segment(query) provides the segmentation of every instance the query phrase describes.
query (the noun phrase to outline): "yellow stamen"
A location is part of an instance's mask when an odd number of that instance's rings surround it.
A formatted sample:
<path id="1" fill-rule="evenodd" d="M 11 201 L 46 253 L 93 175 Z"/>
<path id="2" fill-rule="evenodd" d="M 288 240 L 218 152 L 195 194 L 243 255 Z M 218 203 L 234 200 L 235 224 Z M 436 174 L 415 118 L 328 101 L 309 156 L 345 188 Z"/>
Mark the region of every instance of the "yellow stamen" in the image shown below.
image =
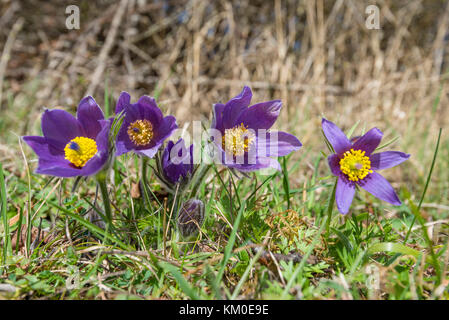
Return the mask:
<path id="1" fill-rule="evenodd" d="M 127 131 L 128 135 L 132 142 L 139 146 L 143 146 L 149 144 L 153 136 L 153 127 L 150 121 L 149 121 L 145 119 L 143 120 L 137 120 L 130 124 Z"/>
<path id="2" fill-rule="evenodd" d="M 350 151 L 346 151 L 343 158 L 339 161 L 341 171 L 345 174 L 350 181 L 358 181 L 364 179 L 368 174 L 373 172 L 371 169 L 371 163 L 369 157 L 365 155 L 365 151 L 351 149 Z"/>
<path id="3" fill-rule="evenodd" d="M 85 137 L 76 137 L 69 142 L 64 148 L 65 154 L 65 159 L 69 161 L 77 167 L 83 167 L 98 151 L 96 142 L 92 139 Z"/>
<path id="4" fill-rule="evenodd" d="M 222 138 L 222 144 L 223 148 L 226 152 L 235 156 L 242 156 L 246 152 L 248 152 L 250 144 L 254 141 L 255 137 L 254 133 L 248 130 L 242 122 L 241 124 L 230 129 L 226 129 L 223 137 Z"/>

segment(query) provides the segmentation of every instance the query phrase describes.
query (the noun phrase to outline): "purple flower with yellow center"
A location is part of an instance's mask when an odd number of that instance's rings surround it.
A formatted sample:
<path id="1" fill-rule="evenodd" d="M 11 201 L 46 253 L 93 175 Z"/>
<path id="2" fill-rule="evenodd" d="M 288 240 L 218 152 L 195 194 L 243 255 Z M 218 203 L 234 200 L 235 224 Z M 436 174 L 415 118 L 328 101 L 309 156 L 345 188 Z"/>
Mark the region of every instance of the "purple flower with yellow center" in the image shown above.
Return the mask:
<path id="1" fill-rule="evenodd" d="M 175 184 L 189 178 L 192 174 L 194 169 L 193 160 L 193 143 L 187 150 L 183 139 L 179 139 L 176 143 L 176 145 L 173 141 L 169 141 L 166 148 L 164 150 L 162 156 L 162 164 L 163 174 L 165 178 L 169 183 Z"/>
<path id="2" fill-rule="evenodd" d="M 240 171 L 247 172 L 271 167 L 281 171 L 279 161 L 270 157 L 277 157 L 287 155 L 293 151 L 298 150 L 302 145 L 296 137 L 288 133 L 280 131 L 269 131 L 277 119 L 283 104 L 280 100 L 267 101 L 249 106 L 252 97 L 252 93 L 249 87 L 245 86 L 240 94 L 229 101 L 225 104 L 218 103 L 214 105 L 214 113 L 213 122 L 211 128 L 219 131 L 221 135 L 221 141 L 215 141 L 216 146 L 221 154 L 221 162 L 230 168 L 236 169 Z M 239 157 L 240 161 L 236 161 Z"/>
<path id="3" fill-rule="evenodd" d="M 379 129 L 374 128 L 352 142 L 347 137 L 335 124 L 323 118 L 322 121 L 322 129 L 327 139 L 336 153 L 328 156 L 328 162 L 333 175 L 338 177 L 335 195 L 338 209 L 343 214 L 348 213 L 357 186 L 361 187 L 376 197 L 393 205 L 401 205 L 401 202 L 393 188 L 387 180 L 376 171 L 393 167 L 408 159 L 411 156 L 402 152 L 394 151 L 389 151 L 373 153 L 380 144 L 383 134 Z"/>
<path id="4" fill-rule="evenodd" d="M 126 153 L 130 151 L 134 151 L 138 154 L 152 158 L 166 139 L 168 138 L 177 127 L 176 120 L 173 116 L 168 116 L 164 117 L 161 111 L 158 107 L 154 99 L 148 96 L 144 96 L 140 97 L 137 103 L 130 104 L 130 95 L 126 92 L 122 92 L 117 102 L 116 109 L 116 115 L 124 110 L 124 117 L 122 125 L 117 135 L 116 146 L 116 155 L 118 156 Z"/>
<path id="5" fill-rule="evenodd" d="M 109 133 L 111 124 L 110 120 L 105 120 L 102 111 L 93 98 L 89 96 L 81 100 L 78 107 L 76 118 L 66 111 L 61 109 L 45 110 L 41 121 L 41 125 L 43 136 L 24 136 L 23 139 L 34 151 L 39 156 L 38 167 L 35 172 L 41 174 L 62 177 L 89 176 L 96 174 L 104 167 L 108 160 L 109 154 Z"/>

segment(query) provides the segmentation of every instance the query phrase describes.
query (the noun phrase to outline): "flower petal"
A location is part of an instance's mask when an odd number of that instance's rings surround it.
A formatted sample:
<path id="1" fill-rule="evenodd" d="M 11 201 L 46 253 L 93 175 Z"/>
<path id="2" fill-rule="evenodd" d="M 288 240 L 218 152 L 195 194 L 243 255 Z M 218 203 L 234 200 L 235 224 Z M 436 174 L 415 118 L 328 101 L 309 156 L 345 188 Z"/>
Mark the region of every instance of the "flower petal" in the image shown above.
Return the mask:
<path id="1" fill-rule="evenodd" d="M 255 164 L 225 164 L 227 167 L 236 169 L 237 170 L 244 172 L 248 172 L 255 171 L 267 168 L 272 168 L 278 171 L 281 171 L 281 167 L 278 161 L 275 159 L 267 157 L 260 157 Z"/>
<path id="2" fill-rule="evenodd" d="M 143 156 L 145 156 L 149 158 L 153 158 L 157 152 L 162 143 L 161 143 L 147 149 L 134 150 L 136 151 L 134 152 Z"/>
<path id="3" fill-rule="evenodd" d="M 165 177 L 173 184 L 177 183 L 182 178 L 186 177 L 193 169 L 191 165 L 192 161 L 192 150 L 193 144 L 188 150 L 186 147 L 183 139 L 179 139 L 175 145 L 171 140 L 168 144 L 163 153 L 162 160 L 162 165 Z M 176 159 L 173 157 L 175 155 Z"/>
<path id="4" fill-rule="evenodd" d="M 350 141 L 346 136 L 341 130 L 340 128 L 330 121 L 323 118 L 322 121 L 322 128 L 325 135 L 327 139 L 334 149 L 337 154 L 341 154 L 350 149 L 351 145 Z"/>
<path id="5" fill-rule="evenodd" d="M 101 127 L 102 127 L 96 138 L 96 142 L 97 144 L 98 150 L 95 156 L 90 159 L 80 171 L 79 176 L 88 176 L 93 175 L 100 171 L 105 165 L 108 160 L 109 154 L 109 134 L 112 123 L 110 120 L 100 120 Z"/>
<path id="6" fill-rule="evenodd" d="M 370 156 L 371 165 L 374 170 L 380 170 L 390 168 L 400 164 L 410 158 L 410 154 L 402 153 L 404 152 L 394 151 L 387 151 L 385 152 L 377 153 Z"/>
<path id="7" fill-rule="evenodd" d="M 141 118 L 139 119 L 145 119 L 149 120 L 152 124 L 154 126 L 158 126 L 161 121 L 162 121 L 163 117 L 163 115 L 161 111 L 158 107 L 154 98 L 147 96 L 143 96 L 139 98 L 137 105 L 138 105 Z"/>
<path id="8" fill-rule="evenodd" d="M 175 130 L 178 128 L 176 121 L 176 118 L 173 116 L 167 116 L 165 117 L 164 117 L 156 131 L 154 139 L 155 143 L 161 143 L 170 136 L 173 132 Z"/>
<path id="9" fill-rule="evenodd" d="M 69 141 L 78 136 L 84 136 L 85 134 L 83 129 L 79 121 L 71 114 L 64 110 L 58 109 L 52 110 L 45 110 L 44 114 L 43 114 L 41 123 L 43 135 L 44 135 L 47 141 L 52 147 L 59 151 L 64 150 L 64 148 Z"/>
<path id="10" fill-rule="evenodd" d="M 361 187 L 376 197 L 389 203 L 395 205 L 401 205 L 401 202 L 393 188 L 387 180 L 383 176 L 376 172 L 372 172 L 374 173 L 369 174 L 366 178 L 358 182 Z"/>
<path id="11" fill-rule="evenodd" d="M 129 105 L 131 97 L 130 96 L 128 92 L 122 91 L 117 101 L 115 112 L 117 114 L 119 114 L 123 109 L 124 111 L 125 106 Z"/>
<path id="12" fill-rule="evenodd" d="M 222 132 L 224 131 L 223 122 L 223 112 L 225 105 L 220 103 L 217 103 L 213 105 L 213 118 L 211 128 L 213 128 L 221 131 Z"/>
<path id="13" fill-rule="evenodd" d="M 349 209 L 353 200 L 355 192 L 355 184 L 349 181 L 345 178 L 343 177 L 339 177 L 337 183 L 336 192 L 336 196 L 335 194 L 336 199 L 337 207 L 340 213 L 345 214 L 349 213 Z"/>
<path id="14" fill-rule="evenodd" d="M 45 137 L 35 136 L 26 136 L 22 138 L 33 150 L 37 155 L 39 159 L 38 166 L 35 172 L 39 174 L 43 174 L 48 175 L 62 177 L 73 177 L 79 175 L 80 170 L 72 167 L 69 162 L 64 157 L 64 153 L 56 155 L 50 151 L 51 147 L 46 140 Z"/>
<path id="15" fill-rule="evenodd" d="M 55 153 L 50 151 L 48 144 L 48 143 L 45 137 L 37 136 L 25 136 L 21 138 L 31 147 L 38 157 L 50 158 L 59 156 L 63 156 L 64 158 L 64 152 L 60 152 L 60 151 Z"/>
<path id="16" fill-rule="evenodd" d="M 245 86 L 240 94 L 232 99 L 226 103 L 223 112 L 223 122 L 224 128 L 231 128 L 235 126 L 238 119 L 241 114 L 249 105 L 252 97 L 252 93 L 249 87 Z"/>
<path id="17" fill-rule="evenodd" d="M 328 157 L 328 163 L 332 173 L 336 176 L 340 176 L 342 173 L 340 167 L 340 163 L 339 165 L 340 160 L 339 156 L 337 154 L 333 154 Z"/>
<path id="18" fill-rule="evenodd" d="M 264 102 L 253 105 L 243 111 L 236 122 L 237 125 L 242 123 L 247 127 L 255 130 L 260 129 L 267 129 L 271 128 L 277 119 L 279 115 L 280 111 L 282 107 L 282 102 L 279 100 L 274 100 L 272 101 Z"/>
<path id="19" fill-rule="evenodd" d="M 260 153 L 259 148 L 266 148 L 266 156 L 270 157 L 272 156 L 276 157 L 285 156 L 292 152 L 300 149 L 302 145 L 300 141 L 293 135 L 285 132 L 279 131 L 271 131 L 267 133 L 266 138 L 258 139 L 258 152 Z"/>
<path id="20" fill-rule="evenodd" d="M 383 134 L 378 128 L 373 128 L 367 132 L 360 138 L 356 140 L 356 142 L 351 146 L 355 150 L 361 150 L 365 151 L 368 156 L 377 148 L 381 141 Z"/>
<path id="21" fill-rule="evenodd" d="M 60 177 L 67 178 L 79 176 L 80 170 L 73 167 L 67 160 L 66 164 L 56 160 L 44 159 L 39 159 L 39 163 L 38 167 L 34 173 L 40 174 Z"/>
<path id="22" fill-rule="evenodd" d="M 82 99 L 78 105 L 77 114 L 78 121 L 80 122 L 84 129 L 86 136 L 92 139 L 96 139 L 95 138 L 101 130 L 102 127 L 98 120 L 104 120 L 104 115 L 102 111 L 98 105 L 92 97 L 89 96 Z"/>

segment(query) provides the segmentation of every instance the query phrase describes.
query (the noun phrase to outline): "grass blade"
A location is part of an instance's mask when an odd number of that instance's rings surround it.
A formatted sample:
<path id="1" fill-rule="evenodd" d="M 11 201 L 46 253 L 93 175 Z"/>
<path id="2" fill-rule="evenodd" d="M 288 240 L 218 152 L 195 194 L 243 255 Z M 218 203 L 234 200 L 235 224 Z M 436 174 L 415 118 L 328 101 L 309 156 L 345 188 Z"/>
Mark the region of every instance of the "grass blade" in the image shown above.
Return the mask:
<path id="1" fill-rule="evenodd" d="M 163 262 L 159 262 L 158 264 L 161 268 L 170 273 L 171 273 L 176 280 L 179 285 L 180 289 L 188 296 L 192 299 L 195 300 L 199 300 L 201 299 L 196 293 L 194 288 L 190 285 L 189 284 L 182 274 L 178 271 L 177 267 L 174 266 L 168 263 Z"/>
<path id="2" fill-rule="evenodd" d="M 435 165 L 438 152 L 439 148 L 442 131 L 442 128 L 440 128 L 436 146 L 432 162 L 427 179 L 421 198 L 417 208 L 418 212 L 420 210 L 427 190 L 430 182 L 433 171 Z M 404 240 L 404 244 L 406 244 L 410 235 L 412 229 L 417 218 L 417 215 L 415 215 L 411 224 Z"/>
<path id="3" fill-rule="evenodd" d="M 242 206 L 241 206 L 233 226 L 233 228 L 231 233 L 227 244 L 224 251 L 224 254 L 220 269 L 218 273 L 216 279 L 216 281 L 217 287 L 220 282 L 224 273 L 225 268 L 228 261 L 231 256 L 232 250 L 234 246 L 237 232 L 244 209 L 246 206 L 246 202 L 243 202 Z"/>
<path id="4" fill-rule="evenodd" d="M 6 185 L 4 177 L 3 168 L 0 162 L 0 196 L 1 200 L 0 207 L 0 213 L 4 226 L 4 236 L 3 259 L 3 265 L 6 265 L 7 256 L 11 253 L 11 241 L 9 229 L 9 222 L 7 214 L 7 200 Z M 2 267 L 0 274 L 4 273 Z"/>

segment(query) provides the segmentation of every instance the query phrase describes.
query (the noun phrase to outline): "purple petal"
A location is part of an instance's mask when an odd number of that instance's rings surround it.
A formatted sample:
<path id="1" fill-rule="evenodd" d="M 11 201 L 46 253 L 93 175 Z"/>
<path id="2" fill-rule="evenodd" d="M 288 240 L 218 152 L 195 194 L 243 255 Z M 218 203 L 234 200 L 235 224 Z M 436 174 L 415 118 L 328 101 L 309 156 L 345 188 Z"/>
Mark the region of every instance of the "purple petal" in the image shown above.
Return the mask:
<path id="1" fill-rule="evenodd" d="M 62 156 L 64 159 L 64 152 L 56 152 L 58 153 L 51 152 L 47 141 L 45 137 L 37 136 L 24 136 L 23 139 L 27 144 L 31 147 L 38 157 L 47 158 L 53 158 Z"/>
<path id="2" fill-rule="evenodd" d="M 150 148 L 146 149 L 135 150 L 135 153 L 151 158 L 153 158 L 155 154 L 156 154 L 162 143 L 160 143 Z"/>
<path id="3" fill-rule="evenodd" d="M 338 207 L 339 212 L 343 214 L 347 214 L 348 212 L 354 197 L 355 191 L 355 184 L 349 181 L 345 178 L 343 177 L 339 177 L 337 182 L 336 193 L 335 198 L 336 196 L 337 209 Z"/>
<path id="4" fill-rule="evenodd" d="M 52 110 L 45 110 L 45 111 L 42 117 L 42 123 L 41 121 L 43 135 L 44 135 L 47 141 L 51 146 L 53 148 L 59 151 L 63 150 L 67 143 L 74 138 L 78 136 L 84 136 L 85 134 L 83 129 L 79 121 L 72 115 L 66 111 L 58 109 Z"/>
<path id="5" fill-rule="evenodd" d="M 333 123 L 323 118 L 322 121 L 322 128 L 325 135 L 337 154 L 341 154 L 350 149 L 351 148 L 351 144 L 346 135 L 342 132 L 340 128 Z"/>
<path id="6" fill-rule="evenodd" d="M 252 97 L 252 93 L 249 87 L 245 86 L 240 94 L 232 99 L 226 103 L 223 112 L 223 122 L 224 128 L 231 128 L 235 126 L 238 119 L 241 114 L 249 105 Z"/>
<path id="7" fill-rule="evenodd" d="M 279 162 L 275 159 L 267 157 L 260 157 L 255 164 L 226 164 L 229 168 L 233 168 L 240 171 L 244 172 L 248 172 L 255 171 L 267 168 L 272 168 L 278 170 L 276 171 L 281 171 L 281 168 Z"/>
<path id="8" fill-rule="evenodd" d="M 92 97 L 89 96 L 82 99 L 78 105 L 77 114 L 78 121 L 80 122 L 84 129 L 86 136 L 92 139 L 95 139 L 102 127 L 98 120 L 104 120 L 104 115 L 102 111 L 98 105 Z"/>
<path id="9" fill-rule="evenodd" d="M 184 140 L 180 138 L 175 145 L 171 140 L 168 144 L 163 153 L 162 160 L 162 165 L 165 177 L 172 183 L 177 183 L 180 179 L 185 177 L 192 172 L 192 150 L 193 145 L 190 146 L 189 151 L 185 146 Z M 176 155 L 176 160 L 171 156 Z M 175 152 L 175 154 L 171 153 Z"/>
<path id="10" fill-rule="evenodd" d="M 256 104 L 244 110 L 236 122 L 238 124 L 243 123 L 246 127 L 251 128 L 255 130 L 260 129 L 267 129 L 271 128 L 277 119 L 279 115 L 280 111 L 282 107 L 282 102 L 279 100 L 274 100 L 272 101 L 264 102 Z"/>
<path id="11" fill-rule="evenodd" d="M 365 151 L 368 156 L 377 148 L 381 141 L 383 134 L 380 130 L 376 128 L 372 128 L 360 138 L 356 140 L 356 142 L 351 146 L 355 150 L 361 150 Z"/>
<path id="12" fill-rule="evenodd" d="M 61 177 L 73 177 L 79 175 L 79 169 L 73 168 L 69 161 L 65 160 L 64 153 L 57 155 L 52 154 L 50 151 L 51 145 L 50 147 L 48 143 L 44 137 L 36 136 L 26 136 L 22 138 L 33 150 L 37 155 L 39 159 L 38 167 L 35 172 L 39 174 L 43 174 Z"/>
<path id="13" fill-rule="evenodd" d="M 389 203 L 395 205 L 401 205 L 401 202 L 393 188 L 387 180 L 383 176 L 376 172 L 373 172 L 361 181 L 357 182 L 361 187 L 376 197 Z"/>
<path id="14" fill-rule="evenodd" d="M 211 128 L 213 128 L 221 131 L 222 132 L 224 131 L 223 122 L 223 112 L 225 105 L 220 103 L 218 103 L 213 105 L 213 111 L 214 111 L 212 123 Z"/>
<path id="15" fill-rule="evenodd" d="M 340 167 L 340 163 L 339 165 L 340 160 L 339 156 L 337 154 L 333 154 L 328 157 L 329 168 L 330 167 L 332 173 L 336 176 L 340 176 L 342 173 Z"/>
<path id="16" fill-rule="evenodd" d="M 74 168 L 68 161 L 64 162 L 56 160 L 44 159 L 39 159 L 39 163 L 38 167 L 34 173 L 40 174 L 61 177 L 66 178 L 75 177 L 80 175 L 80 169 Z"/>
<path id="17" fill-rule="evenodd" d="M 161 121 L 162 121 L 163 117 L 163 115 L 161 111 L 158 107 L 156 103 L 154 98 L 147 96 L 144 96 L 140 97 L 137 103 L 139 109 L 140 115 L 140 119 L 145 119 L 149 120 L 152 124 L 154 126 L 158 126 Z"/>
<path id="18" fill-rule="evenodd" d="M 157 140 L 161 140 L 162 142 L 170 136 L 173 132 L 175 130 L 178 128 L 176 121 L 176 118 L 173 116 L 167 116 L 165 117 L 164 117 L 160 124 L 160 125 L 157 129 L 156 135 L 154 139 Z"/>
<path id="19" fill-rule="evenodd" d="M 108 159 L 108 145 L 109 133 L 111 122 L 107 120 L 100 120 L 101 130 L 95 139 L 97 144 L 98 151 L 97 154 L 88 161 L 83 168 L 75 168 L 64 156 L 64 152 L 55 155 L 50 151 L 51 147 L 46 140 L 45 137 L 31 136 L 27 136 L 23 137 L 24 141 L 35 151 L 39 158 L 38 168 L 36 169 L 36 173 L 54 176 L 63 177 L 88 176 L 93 175 L 103 168 Z"/>
<path id="20" fill-rule="evenodd" d="M 125 92 L 121 92 L 116 105 L 115 113 L 118 114 L 128 105 L 130 104 L 130 98 L 131 100 L 129 93 Z"/>
<path id="21" fill-rule="evenodd" d="M 410 158 L 410 154 L 402 153 L 404 152 L 392 151 L 387 151 L 385 152 L 377 153 L 370 156 L 371 165 L 374 170 L 380 170 L 390 168 L 400 164 Z"/>
<path id="22" fill-rule="evenodd" d="M 80 171 L 79 176 L 88 176 L 93 175 L 100 171 L 104 166 L 108 160 L 109 154 L 109 134 L 112 123 L 110 120 L 101 120 L 100 123 L 102 127 L 101 130 L 95 139 L 96 141 L 98 151 L 97 151 L 96 155 L 87 161 L 84 167 Z"/>
<path id="23" fill-rule="evenodd" d="M 126 114 L 124 120 L 117 136 L 116 145 L 116 157 L 133 150 L 139 150 L 142 155 L 149 157 L 153 157 L 161 145 L 173 132 L 177 127 L 176 120 L 173 116 L 169 116 L 159 119 L 162 114 L 155 104 L 153 104 L 154 99 L 147 97 L 142 97 L 137 104 L 130 105 L 125 107 Z M 147 146 L 137 146 L 131 141 L 127 132 L 129 124 L 140 119 L 146 119 L 150 121 L 153 126 L 153 139 Z"/>
<path id="24" fill-rule="evenodd" d="M 266 155 L 270 157 L 272 156 L 276 157 L 285 156 L 292 152 L 300 149 L 302 145 L 300 141 L 293 135 L 285 132 L 280 131 L 274 132 L 272 131 L 267 133 L 266 140 L 261 139 L 260 143 L 258 140 L 258 148 L 261 147 L 262 149 L 265 144 L 266 150 Z"/>

